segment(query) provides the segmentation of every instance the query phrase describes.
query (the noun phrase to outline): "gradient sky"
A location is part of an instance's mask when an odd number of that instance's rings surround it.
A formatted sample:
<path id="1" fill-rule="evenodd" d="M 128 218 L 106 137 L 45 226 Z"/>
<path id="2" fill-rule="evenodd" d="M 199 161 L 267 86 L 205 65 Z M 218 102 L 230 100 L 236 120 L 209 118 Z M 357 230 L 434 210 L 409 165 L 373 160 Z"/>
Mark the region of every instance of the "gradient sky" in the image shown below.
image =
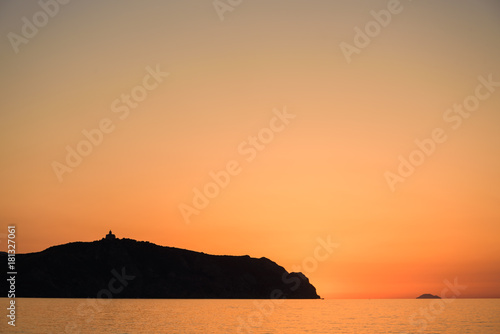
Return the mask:
<path id="1" fill-rule="evenodd" d="M 468 285 L 460 297 L 500 297 L 500 87 L 496 87 L 458 127 L 443 118 L 447 110 L 475 93 L 481 76 L 500 83 L 500 4 L 495 0 L 400 1 L 399 13 L 347 62 L 340 47 L 342 42 L 354 45 L 355 27 L 362 29 L 374 18 L 370 12 L 388 9 L 388 1 L 243 1 L 220 19 L 211 1 L 90 1 L 66 3 L 16 51 L 8 36 L 22 35 L 23 18 L 43 20 L 38 2 L 3 1 L 0 5 L 0 140 L 0 233 L 6 233 L 8 225 L 17 225 L 17 252 L 41 251 L 51 245 L 100 239 L 111 229 L 118 236 L 209 253 L 268 257 L 290 271 L 300 267 L 324 298 L 412 298 L 423 293 L 441 294 L 446 279 Z M 224 170 L 229 161 L 237 161 L 242 171 L 187 224 L 179 210 L 179 204 L 192 205 L 195 190 L 211 182 L 210 172 Z M 401 155 L 407 159 L 417 147 L 414 140 L 430 138 L 435 127 L 443 129 L 447 139 L 392 192 L 385 178 L 386 171 L 397 173 Z M 81 131 L 98 128 L 102 119 L 109 119 L 114 127 L 81 163 L 59 180 L 53 169 L 54 161 L 65 164 L 67 145 L 74 149 L 85 138 Z M 125 119 L 112 110 L 112 103 L 144 81 L 148 67 L 169 73 Z M 248 162 L 237 147 L 257 134 L 284 108 L 296 117 Z M 340 246 L 314 267 L 304 267 L 315 255 L 315 249 L 328 237 Z M 5 250 L 5 234 L 1 234 L 1 250 Z"/>

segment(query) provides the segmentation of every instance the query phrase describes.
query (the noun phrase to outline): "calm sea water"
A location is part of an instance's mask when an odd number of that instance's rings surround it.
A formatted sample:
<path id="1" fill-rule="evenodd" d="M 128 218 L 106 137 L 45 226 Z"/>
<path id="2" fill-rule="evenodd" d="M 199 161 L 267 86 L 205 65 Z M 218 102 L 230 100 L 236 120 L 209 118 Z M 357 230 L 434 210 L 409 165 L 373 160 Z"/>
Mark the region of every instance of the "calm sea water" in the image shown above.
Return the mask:
<path id="1" fill-rule="evenodd" d="M 500 299 L 414 300 L 129 300 L 65 299 L 29 299 L 21 298 L 16 300 L 16 325 L 15 329 L 8 325 L 4 314 L 0 332 L 33 333 L 224 333 L 439 333 L 500 333 Z M 8 299 L 2 298 L 2 305 L 7 305 Z"/>

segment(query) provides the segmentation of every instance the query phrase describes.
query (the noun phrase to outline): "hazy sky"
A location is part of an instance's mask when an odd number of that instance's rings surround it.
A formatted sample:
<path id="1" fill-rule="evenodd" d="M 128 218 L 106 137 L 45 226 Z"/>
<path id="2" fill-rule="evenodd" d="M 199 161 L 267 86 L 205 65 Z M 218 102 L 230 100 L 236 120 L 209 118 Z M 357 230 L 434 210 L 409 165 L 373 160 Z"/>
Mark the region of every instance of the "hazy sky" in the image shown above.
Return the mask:
<path id="1" fill-rule="evenodd" d="M 145 1 L 72 1 L 65 4 L 48 0 L 44 10 L 38 2 L 3 1 L 0 5 L 0 114 L 0 233 L 6 233 L 8 225 L 17 225 L 17 252 L 40 251 L 54 244 L 101 239 L 110 229 L 118 236 L 214 254 L 265 256 L 290 270 L 302 270 L 325 298 L 412 298 L 422 293 L 440 294 L 447 279 L 467 286 L 461 297 L 500 296 L 500 4 L 495 0 L 445 1 L 240 1 Z M 330 253 L 317 250 L 323 242 L 339 244 Z"/>

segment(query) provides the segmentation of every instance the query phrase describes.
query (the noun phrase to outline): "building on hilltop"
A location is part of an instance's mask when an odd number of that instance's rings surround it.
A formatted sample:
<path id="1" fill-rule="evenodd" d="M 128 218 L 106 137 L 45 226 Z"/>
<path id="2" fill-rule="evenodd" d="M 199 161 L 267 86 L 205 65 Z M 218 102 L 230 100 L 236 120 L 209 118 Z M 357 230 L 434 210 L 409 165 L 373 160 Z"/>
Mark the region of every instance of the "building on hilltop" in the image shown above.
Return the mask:
<path id="1" fill-rule="evenodd" d="M 108 240 L 115 240 L 116 238 L 116 236 L 112 233 L 111 229 L 107 235 L 106 235 L 105 239 Z"/>

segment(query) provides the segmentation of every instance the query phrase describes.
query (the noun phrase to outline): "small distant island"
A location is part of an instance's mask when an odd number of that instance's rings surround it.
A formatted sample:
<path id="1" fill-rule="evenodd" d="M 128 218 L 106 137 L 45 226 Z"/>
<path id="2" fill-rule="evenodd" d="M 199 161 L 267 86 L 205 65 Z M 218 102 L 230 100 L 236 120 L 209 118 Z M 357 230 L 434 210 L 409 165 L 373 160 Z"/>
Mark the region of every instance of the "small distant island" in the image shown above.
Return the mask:
<path id="1" fill-rule="evenodd" d="M 436 295 L 428 294 L 423 294 L 416 298 L 417 299 L 440 299 L 442 298 Z"/>
<path id="2" fill-rule="evenodd" d="M 183 298 L 254 299 L 282 298 L 297 299 L 319 299 L 316 289 L 302 273 L 287 272 L 284 268 L 266 258 L 253 258 L 247 255 L 241 256 L 220 256 L 171 247 L 160 246 L 149 242 L 117 237 L 110 231 L 103 239 L 91 242 L 75 242 L 51 247 L 39 252 L 24 254 L 16 254 L 16 265 L 20 273 L 16 281 L 16 297 L 63 298 Z M 7 280 L 0 280 L 1 296 L 5 297 L 8 291 Z M 7 253 L 0 251 L 0 261 L 7 264 Z"/>

